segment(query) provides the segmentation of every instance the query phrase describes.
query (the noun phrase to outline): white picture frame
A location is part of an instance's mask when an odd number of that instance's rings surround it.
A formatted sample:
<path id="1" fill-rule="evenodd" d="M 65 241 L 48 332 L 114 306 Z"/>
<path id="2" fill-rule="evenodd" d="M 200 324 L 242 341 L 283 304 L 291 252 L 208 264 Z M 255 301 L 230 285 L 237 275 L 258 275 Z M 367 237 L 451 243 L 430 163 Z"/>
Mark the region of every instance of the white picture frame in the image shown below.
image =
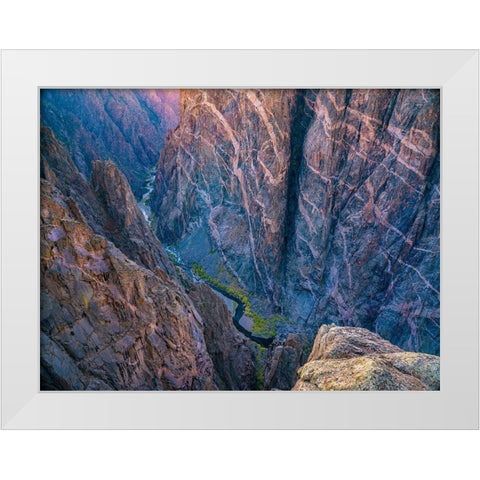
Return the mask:
<path id="1" fill-rule="evenodd" d="M 402 51 L 234 50 L 186 51 L 11 50 L 2 52 L 2 207 L 1 289 L 2 293 L 1 424 L 4 429 L 408 429 L 477 429 L 479 424 L 478 259 L 478 92 L 479 52 L 474 50 L 459 51 Z M 39 389 L 39 92 L 41 87 L 171 88 L 441 88 L 441 391 L 435 392 L 43 392 Z"/>

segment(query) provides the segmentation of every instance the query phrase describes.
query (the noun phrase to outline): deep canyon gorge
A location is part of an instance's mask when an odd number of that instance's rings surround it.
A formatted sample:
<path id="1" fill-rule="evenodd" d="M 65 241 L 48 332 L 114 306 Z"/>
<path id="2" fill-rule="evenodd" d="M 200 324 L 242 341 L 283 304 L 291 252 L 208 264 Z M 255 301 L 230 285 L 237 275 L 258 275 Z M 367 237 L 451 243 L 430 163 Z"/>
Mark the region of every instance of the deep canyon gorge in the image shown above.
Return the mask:
<path id="1" fill-rule="evenodd" d="M 50 390 L 439 390 L 440 320 L 440 91 L 423 89 L 213 90 L 43 90 L 40 98 L 41 290 L 41 389 Z"/>

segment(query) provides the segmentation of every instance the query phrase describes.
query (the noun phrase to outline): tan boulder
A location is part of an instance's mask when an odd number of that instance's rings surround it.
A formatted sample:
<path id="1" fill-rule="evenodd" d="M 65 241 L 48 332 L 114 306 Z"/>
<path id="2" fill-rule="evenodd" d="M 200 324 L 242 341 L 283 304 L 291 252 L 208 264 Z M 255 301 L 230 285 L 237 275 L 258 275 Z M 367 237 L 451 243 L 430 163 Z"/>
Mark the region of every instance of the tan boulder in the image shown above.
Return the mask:
<path id="1" fill-rule="evenodd" d="M 423 353 L 407 352 L 391 344 L 376 334 L 365 329 L 356 327 L 341 327 L 333 325 L 325 325 L 320 328 L 307 363 L 298 370 L 299 379 L 293 389 L 306 391 L 329 390 L 440 390 L 440 357 Z"/>

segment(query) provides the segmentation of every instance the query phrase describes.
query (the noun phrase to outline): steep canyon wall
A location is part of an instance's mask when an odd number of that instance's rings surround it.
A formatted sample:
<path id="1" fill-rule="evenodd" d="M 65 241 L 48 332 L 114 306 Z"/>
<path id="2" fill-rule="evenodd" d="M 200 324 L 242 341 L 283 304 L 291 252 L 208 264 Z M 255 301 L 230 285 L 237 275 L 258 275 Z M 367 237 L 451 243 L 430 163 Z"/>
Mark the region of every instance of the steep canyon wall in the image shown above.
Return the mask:
<path id="1" fill-rule="evenodd" d="M 291 320 L 284 330 L 302 333 L 313 340 L 320 325 L 326 323 L 366 327 L 406 350 L 439 353 L 439 217 L 440 213 L 439 90 L 187 90 L 180 93 L 180 125 L 167 135 L 159 164 L 154 202 L 158 236 L 165 243 L 177 245 L 188 262 L 199 262 L 209 275 L 218 277 L 268 301 L 270 313 L 281 312 Z"/>

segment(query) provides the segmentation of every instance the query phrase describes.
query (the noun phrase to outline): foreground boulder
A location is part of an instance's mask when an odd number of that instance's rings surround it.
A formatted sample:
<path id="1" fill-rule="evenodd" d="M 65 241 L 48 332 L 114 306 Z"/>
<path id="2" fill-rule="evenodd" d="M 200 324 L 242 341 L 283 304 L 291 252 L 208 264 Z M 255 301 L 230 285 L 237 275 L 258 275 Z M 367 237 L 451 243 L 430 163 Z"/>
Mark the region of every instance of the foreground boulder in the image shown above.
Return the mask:
<path id="1" fill-rule="evenodd" d="M 365 329 L 356 327 L 341 327 L 333 325 L 323 325 L 319 331 L 307 363 L 298 370 L 299 379 L 292 390 L 314 391 L 321 390 L 440 390 L 440 358 L 429 354 L 409 352 L 404 351 L 383 339 L 378 335 Z"/>

